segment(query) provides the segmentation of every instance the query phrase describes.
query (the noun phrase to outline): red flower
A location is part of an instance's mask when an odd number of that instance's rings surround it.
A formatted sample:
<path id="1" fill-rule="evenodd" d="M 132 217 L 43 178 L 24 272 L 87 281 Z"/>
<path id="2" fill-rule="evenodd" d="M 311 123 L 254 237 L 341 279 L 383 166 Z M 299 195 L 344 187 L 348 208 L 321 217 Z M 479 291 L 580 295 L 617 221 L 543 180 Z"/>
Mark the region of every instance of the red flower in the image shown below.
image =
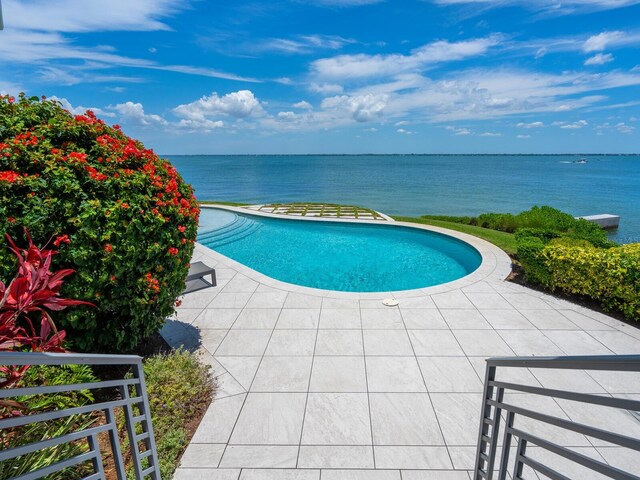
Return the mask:
<path id="1" fill-rule="evenodd" d="M 121 206 L 121 208 L 126 209 L 130 208 L 129 204 L 127 203 L 122 203 Z"/>
<path id="2" fill-rule="evenodd" d="M 65 235 L 61 235 L 56 238 L 53 243 L 54 246 L 59 247 L 61 243 L 69 244 L 70 242 L 68 235 L 64 234 Z"/>
<path id="3" fill-rule="evenodd" d="M 107 253 L 111 253 L 113 249 L 111 245 L 110 244 L 106 244 L 104 247 L 104 249 Z"/>
<path id="4" fill-rule="evenodd" d="M 18 180 L 20 176 L 17 172 L 9 170 L 7 171 L 0 171 L 0 181 L 4 181 L 8 183 L 13 183 Z"/>
<path id="5" fill-rule="evenodd" d="M 168 252 L 169 254 L 174 256 L 178 254 L 178 249 L 174 247 L 172 247 L 168 249 Z"/>
<path id="6" fill-rule="evenodd" d="M 184 233 L 186 229 L 186 227 L 181 225 L 176 228 L 182 233 Z"/>

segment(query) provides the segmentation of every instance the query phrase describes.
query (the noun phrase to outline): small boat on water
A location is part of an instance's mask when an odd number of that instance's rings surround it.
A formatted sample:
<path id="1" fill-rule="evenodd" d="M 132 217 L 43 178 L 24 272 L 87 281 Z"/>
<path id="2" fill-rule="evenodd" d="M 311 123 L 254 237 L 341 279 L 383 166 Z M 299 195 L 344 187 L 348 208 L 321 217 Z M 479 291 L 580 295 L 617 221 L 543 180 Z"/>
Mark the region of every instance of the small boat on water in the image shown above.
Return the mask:
<path id="1" fill-rule="evenodd" d="M 573 163 L 580 164 L 584 164 L 588 163 L 588 160 L 585 158 L 581 158 L 578 160 L 573 161 Z"/>

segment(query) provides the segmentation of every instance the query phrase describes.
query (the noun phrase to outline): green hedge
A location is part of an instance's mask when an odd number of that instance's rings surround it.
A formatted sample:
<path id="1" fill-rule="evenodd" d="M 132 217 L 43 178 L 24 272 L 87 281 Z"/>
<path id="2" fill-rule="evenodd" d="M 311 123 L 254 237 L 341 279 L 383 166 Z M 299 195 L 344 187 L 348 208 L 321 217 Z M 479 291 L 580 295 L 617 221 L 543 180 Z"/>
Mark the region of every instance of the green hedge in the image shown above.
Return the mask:
<path id="1" fill-rule="evenodd" d="M 37 245 L 51 245 L 60 252 L 54 258 L 54 268 L 73 268 L 78 272 L 67 280 L 61 293 L 63 297 L 92 301 L 98 308 L 82 307 L 56 312 L 56 323 L 66 330 L 73 350 L 114 352 L 132 349 L 145 337 L 157 331 L 173 311 L 175 299 L 182 292 L 196 234 L 199 210 L 191 188 L 168 162 L 123 133 L 118 126 L 110 127 L 90 113 L 73 116 L 56 102 L 21 96 L 17 99 L 0 95 L 0 236 L 7 232 L 20 244 L 24 244 L 23 226 L 27 227 Z M 0 251 L 0 279 L 8 283 L 15 271 L 15 257 L 3 247 Z"/>
<path id="2" fill-rule="evenodd" d="M 640 243 L 623 245 L 611 248 L 597 248 L 585 241 L 563 238 L 553 240 L 545 244 L 537 237 L 526 237 L 518 241 L 518 256 L 524 268 L 527 279 L 552 290 L 560 290 L 567 293 L 581 295 L 597 300 L 606 310 L 621 312 L 627 319 L 640 320 Z"/>

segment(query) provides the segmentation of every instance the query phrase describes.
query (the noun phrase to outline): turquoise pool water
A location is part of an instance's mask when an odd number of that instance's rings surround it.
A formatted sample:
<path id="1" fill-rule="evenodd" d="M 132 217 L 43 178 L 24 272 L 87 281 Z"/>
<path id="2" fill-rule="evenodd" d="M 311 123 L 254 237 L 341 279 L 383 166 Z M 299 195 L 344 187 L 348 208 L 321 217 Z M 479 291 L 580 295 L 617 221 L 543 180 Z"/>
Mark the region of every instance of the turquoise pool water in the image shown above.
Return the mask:
<path id="1" fill-rule="evenodd" d="M 198 241 L 222 254 L 272 278 L 293 284 L 322 289 L 353 292 L 395 291 L 433 286 L 463 277 L 478 268 L 481 262 L 481 255 L 470 245 L 447 235 L 399 226 L 288 220 L 236 214 L 225 210 L 202 208 Z"/>

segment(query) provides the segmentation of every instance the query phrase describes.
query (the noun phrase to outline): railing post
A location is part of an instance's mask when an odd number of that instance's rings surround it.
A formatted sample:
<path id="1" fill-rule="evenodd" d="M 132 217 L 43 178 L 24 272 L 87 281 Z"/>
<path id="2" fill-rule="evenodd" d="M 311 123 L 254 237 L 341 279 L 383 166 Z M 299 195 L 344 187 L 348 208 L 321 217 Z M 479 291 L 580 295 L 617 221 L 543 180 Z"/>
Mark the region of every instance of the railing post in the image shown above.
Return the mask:
<path id="1" fill-rule="evenodd" d="M 150 409 L 142 364 L 142 359 L 133 365 L 133 376 L 139 380 L 135 387 L 138 394 L 142 399 L 142 406 L 139 405 L 140 413 L 144 417 L 142 421 L 143 431 L 147 432 L 149 436 L 144 440 L 147 449 L 152 454 L 148 456 L 149 468 L 145 471 L 150 471 L 149 475 L 154 480 L 161 480 L 160 476 L 159 465 Z"/>
<path id="2" fill-rule="evenodd" d="M 115 469 L 118 480 L 126 480 L 126 473 L 125 466 L 123 461 L 117 427 L 117 419 L 113 408 L 106 408 L 104 411 L 106 421 L 111 427 L 109 431 L 109 438 L 114 460 Z"/>
<path id="3" fill-rule="evenodd" d="M 499 475 L 498 480 L 506 480 L 507 474 L 509 457 L 511 440 L 512 438 L 511 429 L 514 423 L 515 413 L 510 411 L 508 411 L 505 425 L 505 429 L 503 439 L 503 443 L 502 452 L 499 471 Z"/>
<path id="4" fill-rule="evenodd" d="M 477 447 L 474 479 L 478 480 L 482 479 L 491 480 L 493 473 L 493 469 L 495 458 L 495 452 L 497 444 L 497 438 L 500 421 L 500 409 L 494 409 L 493 420 L 491 414 L 492 408 L 488 401 L 493 400 L 494 387 L 489 384 L 495 380 L 496 371 L 496 367 L 487 363 L 485 374 L 485 378 L 481 416 Z M 501 403 L 503 394 L 503 389 L 498 389 L 497 400 Z M 489 427 L 491 427 L 491 433 L 489 433 Z"/>
<path id="5" fill-rule="evenodd" d="M 527 441 L 521 438 L 519 438 L 517 446 L 514 468 L 513 475 L 513 480 L 522 480 L 523 468 L 524 466 L 523 459 L 526 453 Z"/>

